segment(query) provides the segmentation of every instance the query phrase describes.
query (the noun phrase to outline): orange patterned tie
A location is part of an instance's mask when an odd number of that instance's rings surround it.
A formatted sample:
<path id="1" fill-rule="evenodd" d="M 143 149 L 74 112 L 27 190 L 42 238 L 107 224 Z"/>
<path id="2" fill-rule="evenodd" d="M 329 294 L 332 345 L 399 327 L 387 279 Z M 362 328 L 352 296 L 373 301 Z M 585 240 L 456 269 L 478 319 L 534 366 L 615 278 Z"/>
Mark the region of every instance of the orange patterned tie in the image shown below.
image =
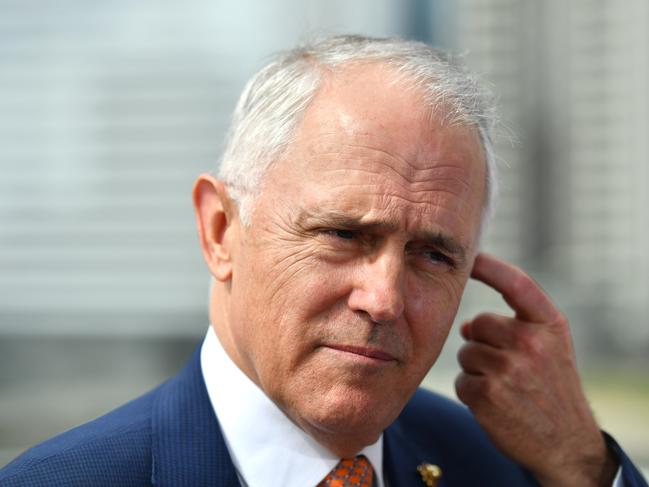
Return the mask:
<path id="1" fill-rule="evenodd" d="M 373 483 L 373 469 L 369 461 L 365 456 L 360 455 L 352 459 L 342 459 L 331 471 L 317 487 L 372 487 Z"/>

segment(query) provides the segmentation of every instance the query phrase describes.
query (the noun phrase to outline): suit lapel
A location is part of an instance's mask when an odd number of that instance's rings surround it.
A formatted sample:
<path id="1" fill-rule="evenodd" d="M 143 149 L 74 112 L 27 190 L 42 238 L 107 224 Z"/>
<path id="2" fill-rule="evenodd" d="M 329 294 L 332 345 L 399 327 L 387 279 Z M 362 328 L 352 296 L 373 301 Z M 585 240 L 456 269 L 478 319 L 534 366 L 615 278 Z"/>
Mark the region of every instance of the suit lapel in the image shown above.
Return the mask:
<path id="1" fill-rule="evenodd" d="M 238 486 L 239 482 L 206 390 L 200 366 L 200 345 L 185 368 L 175 377 L 161 387 L 152 411 L 152 453 L 153 459 L 152 484 L 159 486 Z"/>
<path id="2" fill-rule="evenodd" d="M 399 421 L 395 421 L 384 433 L 384 473 L 389 487 L 426 487 L 417 469 L 418 466 L 423 463 L 438 463 L 439 455 L 434 451 L 428 451 L 424 452 L 413 442 L 407 436 L 402 429 Z M 441 487 L 444 485 L 442 480 L 438 486 Z"/>

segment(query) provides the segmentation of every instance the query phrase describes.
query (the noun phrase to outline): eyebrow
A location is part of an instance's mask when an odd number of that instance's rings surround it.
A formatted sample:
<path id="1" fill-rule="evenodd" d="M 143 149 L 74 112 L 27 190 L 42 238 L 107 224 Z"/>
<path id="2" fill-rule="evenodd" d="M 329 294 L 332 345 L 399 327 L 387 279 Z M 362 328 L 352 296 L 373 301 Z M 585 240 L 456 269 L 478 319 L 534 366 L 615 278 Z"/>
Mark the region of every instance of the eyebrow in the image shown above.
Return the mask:
<path id="1" fill-rule="evenodd" d="M 347 230 L 372 233 L 373 232 L 389 232 L 398 230 L 398 224 L 392 222 L 378 221 L 361 221 L 362 215 L 356 215 L 353 213 L 334 211 L 327 211 L 317 215 L 303 210 L 298 217 L 299 222 L 308 226 L 321 225 L 326 227 L 337 226 L 343 229 Z M 451 255 L 457 260 L 460 265 L 464 264 L 466 260 L 467 249 L 462 245 L 453 237 L 438 231 L 434 231 L 421 230 L 413 233 L 414 239 L 432 247 L 443 250 Z"/>

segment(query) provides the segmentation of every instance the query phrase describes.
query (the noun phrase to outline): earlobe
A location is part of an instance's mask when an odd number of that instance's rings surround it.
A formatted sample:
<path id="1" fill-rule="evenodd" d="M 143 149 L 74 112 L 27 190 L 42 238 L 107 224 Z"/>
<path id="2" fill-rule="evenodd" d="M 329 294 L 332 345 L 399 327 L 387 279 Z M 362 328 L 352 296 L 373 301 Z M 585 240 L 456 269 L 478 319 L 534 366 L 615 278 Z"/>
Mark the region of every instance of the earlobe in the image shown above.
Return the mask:
<path id="1" fill-rule="evenodd" d="M 238 217 L 235 205 L 229 197 L 224 183 L 208 174 L 201 174 L 195 182 L 193 190 L 193 200 L 196 217 L 199 240 L 204 258 L 213 276 L 220 281 L 225 282 L 232 278 L 234 251 L 238 233 Z"/>

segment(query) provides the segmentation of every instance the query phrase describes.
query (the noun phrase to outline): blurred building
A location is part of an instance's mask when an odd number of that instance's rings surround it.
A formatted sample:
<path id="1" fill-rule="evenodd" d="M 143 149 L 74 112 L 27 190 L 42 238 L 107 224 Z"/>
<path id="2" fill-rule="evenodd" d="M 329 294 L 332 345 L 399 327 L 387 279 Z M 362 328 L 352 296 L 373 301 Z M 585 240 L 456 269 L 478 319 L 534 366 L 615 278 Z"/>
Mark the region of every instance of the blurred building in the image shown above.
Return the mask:
<path id="1" fill-rule="evenodd" d="M 197 173 L 215 168 L 232 107 L 247 78 L 273 53 L 312 35 L 345 32 L 406 36 L 467 53 L 469 64 L 489 81 L 499 98 L 503 122 L 498 144 L 502 175 L 499 213 L 488 234 L 486 248 L 529 269 L 571 317 L 581 361 L 592 367 L 613 363 L 646 377 L 649 364 L 649 192 L 649 4 L 642 0 L 608 2 L 591 0 L 531 2 L 511 0 L 303 2 L 294 0 L 224 2 L 200 0 L 189 3 L 115 0 L 90 3 L 79 0 L 0 0 L 0 447 L 0 465 L 29 444 L 108 409 L 173 373 L 207 329 L 207 276 L 196 240 L 189 191 Z M 472 287 L 462 312 L 469 314 L 500 303 L 484 289 Z M 439 363 L 452 373 L 451 349 Z M 88 397 L 82 405 L 68 397 Z"/>
<path id="2" fill-rule="evenodd" d="M 491 80 L 499 96 L 504 121 L 515 138 L 513 147 L 505 134 L 499 152 L 503 159 L 501 212 L 489 234 L 489 247 L 537 271 L 546 285 L 558 289 L 565 306 L 578 312 L 577 322 L 587 321 L 589 339 L 597 351 L 646 353 L 649 333 L 645 317 L 649 315 L 649 193 L 646 188 L 649 181 L 649 5 L 645 1 L 613 2 L 582 0 L 537 2 L 464 0 L 457 14 L 457 46 L 468 49 L 471 64 Z"/>

